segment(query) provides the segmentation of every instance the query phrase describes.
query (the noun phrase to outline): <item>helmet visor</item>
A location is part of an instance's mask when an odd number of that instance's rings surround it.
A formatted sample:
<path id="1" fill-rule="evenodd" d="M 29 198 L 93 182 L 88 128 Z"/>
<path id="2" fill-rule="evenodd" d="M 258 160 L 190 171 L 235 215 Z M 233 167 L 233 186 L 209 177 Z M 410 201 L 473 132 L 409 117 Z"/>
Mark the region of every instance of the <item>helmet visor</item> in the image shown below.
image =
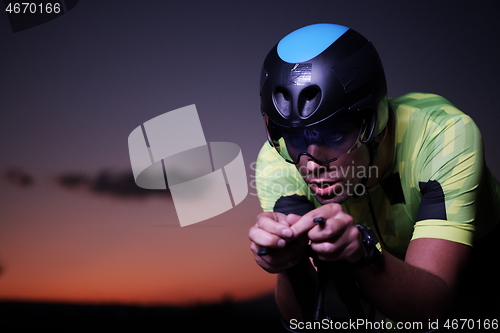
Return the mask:
<path id="1" fill-rule="evenodd" d="M 309 157 L 319 164 L 325 164 L 333 162 L 345 155 L 358 148 L 361 144 L 361 138 L 366 129 L 365 122 L 362 120 L 340 118 L 335 116 L 324 120 L 316 124 L 299 127 L 286 127 L 280 126 L 275 123 L 265 115 L 265 118 L 269 142 L 286 161 L 293 164 L 297 164 L 301 156 L 305 155 Z"/>

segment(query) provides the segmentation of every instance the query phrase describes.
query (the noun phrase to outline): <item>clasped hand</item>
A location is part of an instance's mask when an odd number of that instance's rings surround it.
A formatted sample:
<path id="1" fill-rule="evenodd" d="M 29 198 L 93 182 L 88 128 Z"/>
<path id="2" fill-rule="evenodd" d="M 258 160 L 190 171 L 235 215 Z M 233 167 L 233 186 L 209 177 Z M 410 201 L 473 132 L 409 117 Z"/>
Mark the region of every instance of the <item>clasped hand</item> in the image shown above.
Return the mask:
<path id="1" fill-rule="evenodd" d="M 367 255 L 358 229 L 355 225 L 353 218 L 344 212 L 341 205 L 332 203 L 324 205 L 301 216 L 293 214 L 286 215 L 278 212 L 264 212 L 258 215 L 256 223 L 249 231 L 249 237 L 251 241 L 251 247 L 255 260 L 262 268 L 271 273 L 278 273 L 296 265 L 303 256 L 305 247 L 309 244 L 320 260 L 328 261 L 345 260 L 352 263 L 359 261 Z M 268 254 L 261 256 L 257 254 L 260 246 L 265 246 L 269 248 Z M 319 224 L 312 221 L 318 217 L 324 218 L 324 223 Z"/>

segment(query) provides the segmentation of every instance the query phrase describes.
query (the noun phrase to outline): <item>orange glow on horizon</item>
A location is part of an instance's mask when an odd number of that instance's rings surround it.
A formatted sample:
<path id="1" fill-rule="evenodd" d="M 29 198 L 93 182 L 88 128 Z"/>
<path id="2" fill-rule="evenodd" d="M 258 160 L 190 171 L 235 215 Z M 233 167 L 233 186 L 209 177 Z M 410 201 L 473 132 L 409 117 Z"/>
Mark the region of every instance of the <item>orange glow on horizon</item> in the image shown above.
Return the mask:
<path id="1" fill-rule="evenodd" d="M 259 210 L 252 197 L 231 211 L 218 217 L 191 227 L 180 228 L 173 210 L 161 200 L 126 204 L 122 202 L 93 197 L 81 199 L 78 194 L 70 195 L 56 191 L 48 196 L 46 191 L 39 190 L 31 194 L 31 208 L 25 211 L 20 203 L 26 201 L 12 196 L 2 198 L 7 204 L 11 203 L 6 214 L 9 224 L 0 224 L 0 265 L 4 268 L 0 278 L 0 300 L 13 300 L 50 302 L 130 304 L 141 305 L 186 305 L 215 302 L 229 299 L 237 301 L 255 298 L 273 291 L 276 276 L 266 273 L 255 264 L 249 249 L 248 230 Z"/>

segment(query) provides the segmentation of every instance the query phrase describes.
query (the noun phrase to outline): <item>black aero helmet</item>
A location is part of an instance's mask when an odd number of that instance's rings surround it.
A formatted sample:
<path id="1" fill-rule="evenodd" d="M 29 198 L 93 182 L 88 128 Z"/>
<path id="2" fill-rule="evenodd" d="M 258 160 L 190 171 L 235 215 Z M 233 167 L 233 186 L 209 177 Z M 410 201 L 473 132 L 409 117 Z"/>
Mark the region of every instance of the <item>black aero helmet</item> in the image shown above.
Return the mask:
<path id="1" fill-rule="evenodd" d="M 299 29 L 284 37 L 268 54 L 262 68 L 260 89 L 262 113 L 265 118 L 269 141 L 288 162 L 297 163 L 302 155 L 306 155 L 321 164 L 333 162 L 363 144 L 373 142 L 373 138 L 385 128 L 388 118 L 387 90 L 384 71 L 378 54 L 371 42 L 351 28 L 333 24 L 314 24 Z M 325 147 L 313 156 L 308 150 L 312 144 Z"/>

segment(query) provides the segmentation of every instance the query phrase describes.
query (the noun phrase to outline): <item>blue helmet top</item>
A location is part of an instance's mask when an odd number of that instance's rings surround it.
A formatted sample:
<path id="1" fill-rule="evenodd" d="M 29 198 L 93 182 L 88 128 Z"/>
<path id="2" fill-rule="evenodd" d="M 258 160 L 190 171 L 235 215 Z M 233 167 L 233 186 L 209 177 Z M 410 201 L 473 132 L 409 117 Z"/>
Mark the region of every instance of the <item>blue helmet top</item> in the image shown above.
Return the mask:
<path id="1" fill-rule="evenodd" d="M 384 71 L 378 54 L 371 42 L 354 30 L 340 25 L 323 23 L 306 26 L 287 35 L 268 53 L 262 68 L 260 89 L 262 113 L 266 116 L 266 122 L 274 127 L 291 128 L 310 127 L 338 114 L 339 120 L 348 117 L 363 119 L 367 128 L 361 141 L 370 142 L 374 136 L 383 130 L 388 120 L 387 90 Z"/>
<path id="2" fill-rule="evenodd" d="M 285 36 L 277 45 L 277 53 L 282 60 L 289 63 L 301 63 L 316 57 L 324 51 L 333 43 L 346 32 L 349 28 L 340 25 L 330 24 L 316 24 L 301 28 Z"/>

